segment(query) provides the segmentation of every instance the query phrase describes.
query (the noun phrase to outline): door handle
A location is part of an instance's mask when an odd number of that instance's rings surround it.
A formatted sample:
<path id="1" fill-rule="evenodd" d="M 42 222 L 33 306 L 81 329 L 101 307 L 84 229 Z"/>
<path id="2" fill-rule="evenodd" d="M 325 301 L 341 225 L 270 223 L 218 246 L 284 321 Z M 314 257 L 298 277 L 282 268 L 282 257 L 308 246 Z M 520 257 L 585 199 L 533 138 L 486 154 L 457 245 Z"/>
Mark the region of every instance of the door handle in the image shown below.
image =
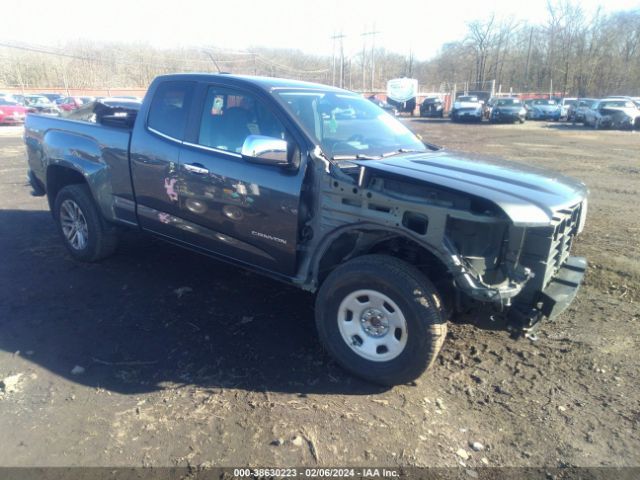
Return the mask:
<path id="1" fill-rule="evenodd" d="M 208 174 L 209 170 L 202 165 L 198 163 L 193 163 L 195 164 L 184 164 L 184 167 L 187 171 L 198 174 Z"/>

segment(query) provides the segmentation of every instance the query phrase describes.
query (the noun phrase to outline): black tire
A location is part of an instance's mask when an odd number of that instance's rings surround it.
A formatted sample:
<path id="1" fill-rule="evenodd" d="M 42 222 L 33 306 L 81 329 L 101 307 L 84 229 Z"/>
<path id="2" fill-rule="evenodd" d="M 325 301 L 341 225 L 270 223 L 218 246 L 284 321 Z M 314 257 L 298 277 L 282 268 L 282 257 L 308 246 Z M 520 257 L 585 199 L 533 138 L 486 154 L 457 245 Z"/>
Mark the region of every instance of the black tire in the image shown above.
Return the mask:
<path id="1" fill-rule="evenodd" d="M 116 250 L 118 238 L 116 227 L 107 223 L 97 208 L 87 184 L 73 184 L 63 187 L 57 194 L 54 204 L 54 218 L 63 241 L 69 252 L 75 259 L 85 262 L 95 262 L 111 255 Z M 63 230 L 62 211 L 66 201 L 70 201 L 78 207 L 84 219 L 86 226 L 87 237 L 84 245 L 74 246 Z"/>
<path id="2" fill-rule="evenodd" d="M 366 255 L 352 260 L 336 268 L 323 283 L 316 299 L 316 324 L 320 340 L 326 349 L 341 366 L 355 375 L 371 382 L 386 386 L 409 383 L 418 378 L 434 363 L 446 336 L 447 326 L 442 302 L 434 286 L 423 273 L 413 266 L 393 257 L 382 255 Z M 354 350 L 361 347 L 349 345 L 341 332 L 339 324 L 340 307 L 342 302 L 359 290 L 367 290 L 381 293 L 395 303 L 406 320 L 406 337 L 404 345 L 398 355 L 386 361 L 376 361 L 365 358 Z M 367 341 L 371 338 L 362 330 L 362 335 Z M 393 336 L 397 338 L 397 329 L 394 329 Z M 394 341 L 389 336 L 387 341 Z"/>

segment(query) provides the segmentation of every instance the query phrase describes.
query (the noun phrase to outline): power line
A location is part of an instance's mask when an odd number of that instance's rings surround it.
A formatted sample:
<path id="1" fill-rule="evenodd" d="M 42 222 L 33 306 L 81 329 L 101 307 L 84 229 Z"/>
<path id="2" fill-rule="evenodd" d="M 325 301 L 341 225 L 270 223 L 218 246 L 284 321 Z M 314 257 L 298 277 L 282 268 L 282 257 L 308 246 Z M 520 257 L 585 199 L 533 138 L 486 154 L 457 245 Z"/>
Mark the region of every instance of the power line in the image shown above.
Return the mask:
<path id="1" fill-rule="evenodd" d="M 110 59 L 101 59 L 95 58 L 47 49 L 43 47 L 37 47 L 23 44 L 21 45 L 0 42 L 0 47 L 4 47 L 14 49 L 50 55 L 75 59 L 91 62 L 106 64 L 114 64 L 134 65 L 141 66 L 139 65 L 149 66 L 157 68 L 167 68 L 167 64 L 155 64 L 143 62 L 138 62 Z"/>
<path id="2" fill-rule="evenodd" d="M 5 42 L 0 42 L 0 47 L 4 47 L 19 50 L 91 62 L 110 65 L 113 64 L 144 66 L 163 69 L 170 69 L 176 67 L 166 64 L 131 61 L 111 58 L 109 59 L 103 59 L 85 55 L 81 55 L 65 52 L 47 47 L 25 44 L 17 44 Z M 298 69 L 274 61 L 258 53 L 250 52 L 235 52 L 227 54 L 234 55 L 241 55 L 247 57 L 240 59 L 227 59 L 225 60 L 215 59 L 214 64 L 223 64 L 248 63 L 255 59 L 259 60 L 265 64 L 275 66 L 299 74 L 315 74 L 328 72 L 328 69 L 306 70 Z M 192 63 L 209 63 L 209 61 L 185 57 L 181 59 L 173 59 L 177 61 L 187 64 Z M 205 54 L 210 55 L 209 50 L 205 50 Z"/>

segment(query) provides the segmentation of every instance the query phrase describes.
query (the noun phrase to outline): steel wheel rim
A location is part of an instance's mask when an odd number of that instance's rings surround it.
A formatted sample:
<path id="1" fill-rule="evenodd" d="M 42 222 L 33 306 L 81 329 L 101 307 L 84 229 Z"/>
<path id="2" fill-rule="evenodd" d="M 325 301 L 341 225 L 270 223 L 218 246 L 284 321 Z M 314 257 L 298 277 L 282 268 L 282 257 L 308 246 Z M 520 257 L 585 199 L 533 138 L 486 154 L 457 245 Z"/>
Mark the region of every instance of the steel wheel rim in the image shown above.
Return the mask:
<path id="1" fill-rule="evenodd" d="M 367 360 L 378 362 L 389 361 L 399 356 L 404 350 L 408 337 L 407 323 L 404 315 L 396 303 L 383 293 L 368 289 L 363 289 L 352 292 L 343 299 L 338 308 L 338 324 L 340 333 L 344 341 L 354 353 Z"/>
<path id="2" fill-rule="evenodd" d="M 72 248 L 76 250 L 81 250 L 87 247 L 88 240 L 88 227 L 86 219 L 80 207 L 73 200 L 67 199 L 61 204 L 60 211 L 60 221 L 63 233 L 67 241 Z"/>

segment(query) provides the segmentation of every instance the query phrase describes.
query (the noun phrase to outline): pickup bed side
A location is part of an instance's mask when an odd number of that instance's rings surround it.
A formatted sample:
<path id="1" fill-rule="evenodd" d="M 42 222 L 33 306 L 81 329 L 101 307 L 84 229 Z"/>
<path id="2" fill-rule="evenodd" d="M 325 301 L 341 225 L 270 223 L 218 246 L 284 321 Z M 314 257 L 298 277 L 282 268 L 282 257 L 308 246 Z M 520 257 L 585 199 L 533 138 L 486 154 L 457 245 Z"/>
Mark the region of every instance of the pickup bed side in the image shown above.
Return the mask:
<path id="1" fill-rule="evenodd" d="M 118 208 L 118 199 L 134 200 L 129 170 L 129 154 L 130 130 L 46 116 L 28 115 L 25 131 L 25 138 L 30 176 L 46 193 L 51 208 L 60 188 L 71 183 L 86 182 L 104 218 L 110 222 L 129 221 Z"/>

